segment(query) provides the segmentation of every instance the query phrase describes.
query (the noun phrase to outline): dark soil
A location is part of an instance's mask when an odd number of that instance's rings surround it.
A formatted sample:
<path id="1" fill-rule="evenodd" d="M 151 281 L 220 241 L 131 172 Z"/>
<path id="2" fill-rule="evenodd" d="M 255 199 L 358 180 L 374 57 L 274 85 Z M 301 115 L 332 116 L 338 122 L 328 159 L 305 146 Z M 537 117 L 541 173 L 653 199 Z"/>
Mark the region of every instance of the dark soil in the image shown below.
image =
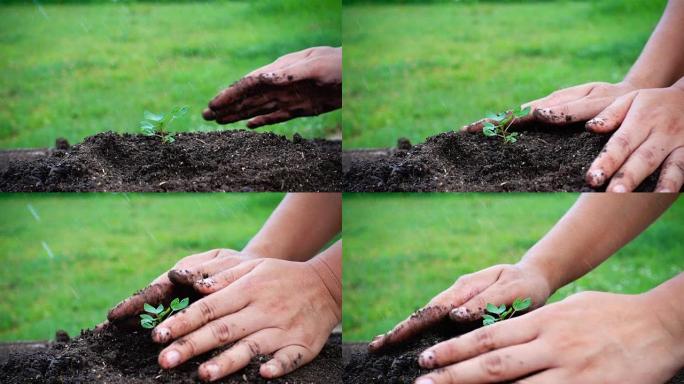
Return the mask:
<path id="1" fill-rule="evenodd" d="M 431 371 L 418 366 L 418 356 L 426 349 L 438 343 L 460 335 L 476 328 L 477 324 L 456 326 L 452 323 L 444 323 L 424 334 L 419 338 L 401 346 L 381 353 L 368 353 L 367 343 L 343 344 L 344 364 L 345 364 L 343 378 L 345 384 L 363 384 L 376 383 L 399 384 L 413 384 L 416 378 Z M 684 368 L 677 375 L 665 384 L 684 384 Z"/>
<path id="2" fill-rule="evenodd" d="M 174 143 L 162 143 L 158 137 L 107 132 L 88 137 L 81 143 L 71 147 L 60 142 L 61 149 L 52 149 L 44 156 L 34 157 L 18 156 L 0 169 L 0 191 L 342 191 L 341 165 L 341 141 L 307 140 L 296 134 L 292 141 L 281 135 L 241 130 L 206 133 L 178 133 Z"/>
<path id="3" fill-rule="evenodd" d="M 586 132 L 581 124 L 568 127 L 529 127 L 522 131 L 517 142 L 513 144 L 505 144 L 500 138 L 488 138 L 480 134 L 461 132 L 446 132 L 429 138 L 423 143 L 409 149 L 345 151 L 343 158 L 344 190 L 352 192 L 379 191 L 594 191 L 583 181 L 587 169 L 609 139 L 609 135 L 602 135 Z M 638 187 L 638 191 L 653 191 L 657 182 L 658 170 Z M 398 148 L 406 148 L 406 142 L 402 141 Z"/>
<path id="4" fill-rule="evenodd" d="M 157 363 L 157 356 L 163 347 L 152 342 L 149 331 L 130 333 L 114 332 L 111 328 L 101 332 L 83 331 L 80 336 L 66 343 L 62 342 L 51 343 L 48 347 L 37 350 L 24 350 L 11 353 L 6 363 L 0 366 L 0 381 L 7 384 L 22 383 L 97 383 L 104 382 L 112 384 L 163 383 L 198 383 L 197 369 L 200 364 L 221 351 L 210 352 L 187 362 L 172 370 L 162 370 Z M 315 360 L 282 378 L 268 381 L 259 376 L 259 365 L 270 358 L 266 356 L 258 356 L 243 370 L 216 382 L 221 383 L 273 383 L 277 384 L 332 383 L 342 383 L 341 336 L 337 334 L 331 336 L 323 350 Z"/>

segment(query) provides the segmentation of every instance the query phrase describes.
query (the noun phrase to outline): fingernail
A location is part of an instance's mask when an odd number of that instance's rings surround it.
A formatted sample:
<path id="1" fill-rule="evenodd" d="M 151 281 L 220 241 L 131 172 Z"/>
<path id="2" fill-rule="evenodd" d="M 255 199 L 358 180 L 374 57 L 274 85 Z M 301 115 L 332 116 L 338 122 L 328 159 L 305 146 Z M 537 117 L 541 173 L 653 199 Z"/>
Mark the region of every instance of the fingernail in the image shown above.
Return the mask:
<path id="1" fill-rule="evenodd" d="M 462 307 L 454 308 L 451 312 L 452 317 L 460 320 L 464 319 L 468 317 L 468 312 L 466 308 Z"/>
<path id="2" fill-rule="evenodd" d="M 613 187 L 612 191 L 616 193 L 623 193 L 627 192 L 627 191 L 624 185 L 618 184 Z"/>
<path id="3" fill-rule="evenodd" d="M 211 363 L 203 366 L 205 371 L 208 375 L 208 379 L 210 380 L 214 380 L 218 377 L 219 373 L 219 366 L 213 363 Z"/>
<path id="4" fill-rule="evenodd" d="M 180 353 L 175 350 L 171 350 L 165 354 L 164 358 L 169 368 L 172 368 L 177 365 L 180 360 Z"/>
<path id="5" fill-rule="evenodd" d="M 170 337 L 170 331 L 168 328 L 164 327 L 158 327 L 153 330 L 153 338 L 156 341 L 160 343 L 164 343 L 168 341 Z"/>
<path id="6" fill-rule="evenodd" d="M 605 173 L 601 170 L 594 170 L 589 172 L 588 176 L 589 180 L 588 181 L 590 185 L 597 186 L 602 185 L 605 181 Z"/>
<path id="7" fill-rule="evenodd" d="M 423 378 L 418 378 L 415 383 L 416 384 L 434 384 L 434 382 L 431 378 L 425 377 L 421 377 Z"/>
<path id="8" fill-rule="evenodd" d="M 661 189 L 657 189 L 656 192 L 661 193 L 672 193 L 672 191 L 670 189 L 666 188 L 659 188 Z"/>
<path id="9" fill-rule="evenodd" d="M 266 364 L 265 367 L 265 369 L 269 377 L 271 377 L 275 376 L 278 372 L 278 368 L 273 364 Z"/>
<path id="10" fill-rule="evenodd" d="M 434 365 L 435 357 L 434 352 L 430 351 L 424 351 L 419 357 L 419 365 L 420 365 L 425 368 L 430 368 Z"/>

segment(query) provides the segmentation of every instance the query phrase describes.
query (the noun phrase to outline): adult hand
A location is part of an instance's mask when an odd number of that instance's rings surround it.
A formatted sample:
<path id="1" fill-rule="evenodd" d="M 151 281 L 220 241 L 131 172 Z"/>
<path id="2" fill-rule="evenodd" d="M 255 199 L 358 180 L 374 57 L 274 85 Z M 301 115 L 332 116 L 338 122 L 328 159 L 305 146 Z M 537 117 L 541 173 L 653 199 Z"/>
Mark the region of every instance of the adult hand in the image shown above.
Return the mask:
<path id="1" fill-rule="evenodd" d="M 314 47 L 282 56 L 274 62 L 252 72 L 217 95 L 203 112 L 203 117 L 207 120 L 214 120 L 220 124 L 227 124 L 250 118 L 246 126 L 253 128 L 286 121 L 296 117 L 316 115 L 340 108 L 342 104 L 342 49 L 330 47 Z"/>
<path id="2" fill-rule="evenodd" d="M 594 117 L 619 97 L 638 89 L 638 85 L 626 80 L 615 84 L 600 82 L 593 82 L 558 90 L 543 98 L 526 103 L 522 107 L 531 107 L 531 113 L 521 118 L 514 119 L 511 125 L 513 127 L 535 122 L 541 122 L 547 124 L 562 125 L 585 121 Z M 485 118 L 465 126 L 462 130 L 470 132 L 477 132 L 481 131 L 485 122 L 496 123 L 491 119 Z"/>
<path id="3" fill-rule="evenodd" d="M 586 182 L 594 187 L 602 186 L 610 178 L 607 190 L 614 192 L 626 192 L 634 190 L 641 182 L 663 164 L 656 191 L 663 192 L 678 192 L 684 181 L 684 107 L 684 81 L 680 80 L 677 84 L 667 88 L 639 90 L 620 97 L 586 124 L 588 130 L 602 133 L 617 130 L 610 139 L 603 150 L 591 165 L 586 175 Z"/>
<path id="4" fill-rule="evenodd" d="M 539 269 L 521 263 L 517 265 L 497 265 L 472 274 L 461 276 L 452 286 L 435 297 L 424 307 L 400 323 L 387 333 L 376 337 L 369 345 L 370 351 L 377 351 L 391 345 L 395 345 L 407 340 L 437 323 L 448 316 L 454 321 L 461 322 L 468 322 L 481 319 L 488 302 L 497 305 L 505 304 L 510 305 L 517 298 L 532 298 L 531 310 L 537 308 L 544 304 L 552 292 L 547 279 Z"/>
<path id="5" fill-rule="evenodd" d="M 554 383 L 585 383 L 662 384 L 674 375 L 684 360 L 684 346 L 681 339 L 681 325 L 677 319 L 669 318 L 674 311 L 651 301 L 648 295 L 624 295 L 590 292 L 584 292 L 525 315 L 494 324 L 433 346 L 420 355 L 419 364 L 426 368 L 446 367 L 416 379 L 416 384 L 434 384 L 453 383 L 466 384 L 489 383 L 525 378 L 516 382 L 529 384 Z"/>
<path id="6" fill-rule="evenodd" d="M 237 251 L 226 249 L 216 249 L 207 252 L 191 255 L 179 260 L 172 269 L 157 277 L 147 287 L 116 305 L 108 314 L 108 320 L 113 323 L 133 327 L 139 327 L 139 320 L 138 315 L 144 311 L 143 307 L 146 302 L 155 306 L 161 303 L 167 305 L 172 299 L 195 292 L 192 287 L 194 282 L 201 279 L 203 275 L 210 275 L 221 269 L 229 268 L 252 258 Z"/>
<path id="7" fill-rule="evenodd" d="M 235 343 L 229 349 L 199 366 L 198 374 L 204 380 L 215 380 L 242 369 L 258 354 L 273 354 L 273 359 L 260 366 L 260 374 L 267 378 L 275 378 L 288 373 L 309 362 L 320 352 L 333 328 L 341 320 L 341 303 L 336 302 L 315 268 L 308 262 L 295 262 L 272 259 L 259 259 L 244 262 L 234 267 L 221 270 L 195 283 L 196 289 L 207 296 L 193 303 L 185 310 L 165 320 L 154 329 L 152 335 L 154 342 L 163 343 L 175 340 L 160 353 L 158 361 L 163 368 L 172 368 L 200 354 L 231 343 Z"/>

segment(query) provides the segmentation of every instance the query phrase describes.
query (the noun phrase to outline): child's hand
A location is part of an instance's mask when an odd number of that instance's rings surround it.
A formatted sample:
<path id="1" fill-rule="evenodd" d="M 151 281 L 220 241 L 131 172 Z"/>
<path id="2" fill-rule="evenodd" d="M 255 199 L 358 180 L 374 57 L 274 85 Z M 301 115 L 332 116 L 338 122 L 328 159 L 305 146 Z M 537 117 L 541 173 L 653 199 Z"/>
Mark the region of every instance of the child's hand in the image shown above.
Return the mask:
<path id="1" fill-rule="evenodd" d="M 467 322 L 481 319 L 487 303 L 498 305 L 504 304 L 509 305 L 517 298 L 525 298 L 530 297 L 532 301 L 531 309 L 537 308 L 543 305 L 552 292 L 549 283 L 541 271 L 529 265 L 497 265 L 478 272 L 460 277 L 452 286 L 438 295 L 419 311 L 400 323 L 387 333 L 376 337 L 369 345 L 370 351 L 377 351 L 383 348 L 400 343 L 407 340 L 435 324 L 448 316 L 454 321 Z"/>
<path id="2" fill-rule="evenodd" d="M 282 56 L 274 62 L 250 73 L 240 80 L 224 90 L 211 101 L 208 108 L 204 110 L 203 117 L 207 120 L 214 120 L 220 124 L 227 124 L 246 119 L 251 119 L 246 123 L 249 128 L 278 123 L 302 116 L 312 116 L 340 108 L 342 104 L 341 86 L 342 82 L 342 48 L 315 47 Z"/>
<path id="3" fill-rule="evenodd" d="M 513 121 L 512 127 L 526 124 L 535 121 L 548 124 L 561 125 L 590 120 L 619 97 L 637 89 L 636 85 L 626 81 L 615 84 L 596 82 L 580 85 L 556 91 L 543 98 L 526 103 L 522 107 L 530 106 L 532 110 L 531 114 Z M 463 130 L 470 132 L 481 132 L 484 122 L 494 122 L 489 119 L 483 119 L 463 127 Z"/>
<path id="4" fill-rule="evenodd" d="M 663 166 L 656 191 L 663 192 L 678 192 L 684 181 L 684 81 L 681 80 L 670 88 L 649 89 L 632 92 L 617 99 L 594 118 L 586 123 L 587 129 L 596 132 L 610 132 L 617 129 L 603 150 L 593 162 L 586 175 L 587 183 L 596 188 L 611 180 L 606 190 L 614 192 L 626 192 L 634 190 L 646 177 L 650 175 L 663 163 Z"/>
<path id="5" fill-rule="evenodd" d="M 646 294 L 636 296 L 591 292 L 584 292 L 519 317 L 503 321 L 438 344 L 428 349 L 419 356 L 419 364 L 425 368 L 443 368 L 417 379 L 416 384 L 481 384 L 526 378 L 520 382 L 532 384 L 553 383 L 581 384 L 590 383 L 660 384 L 673 376 L 680 367 L 684 354 L 680 324 L 669 308 L 657 303 Z"/>

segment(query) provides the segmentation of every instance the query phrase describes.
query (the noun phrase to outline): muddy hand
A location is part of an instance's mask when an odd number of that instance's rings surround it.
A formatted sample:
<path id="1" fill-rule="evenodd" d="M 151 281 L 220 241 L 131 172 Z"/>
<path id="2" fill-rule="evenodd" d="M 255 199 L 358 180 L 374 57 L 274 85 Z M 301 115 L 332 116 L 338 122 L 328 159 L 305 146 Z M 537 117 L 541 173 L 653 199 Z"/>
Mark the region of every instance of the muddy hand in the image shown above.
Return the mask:
<path id="1" fill-rule="evenodd" d="M 435 297 L 424 307 L 400 323 L 387 333 L 376 337 L 369 345 L 370 351 L 378 351 L 384 348 L 407 340 L 437 323 L 448 316 L 454 321 L 465 322 L 480 320 L 483 314 L 487 303 L 499 305 L 504 304 L 509 305 L 517 298 L 525 298 L 530 297 L 532 301 L 532 309 L 537 308 L 544 304 L 551 293 L 547 279 L 536 268 L 520 265 L 497 265 L 478 272 L 460 277 L 452 286 Z"/>
<path id="2" fill-rule="evenodd" d="M 154 341 L 164 343 L 175 340 L 160 353 L 158 362 L 165 369 L 173 368 L 196 356 L 222 346 L 234 343 L 230 348 L 200 365 L 198 372 L 201 380 L 212 381 L 242 369 L 256 356 L 273 354 L 273 358 L 260 367 L 262 377 L 273 378 L 281 376 L 312 360 L 321 350 L 334 326 L 339 322 L 341 315 L 340 306 L 332 296 L 314 267 L 308 262 L 295 262 L 272 259 L 259 259 L 245 262 L 211 275 L 196 284 L 196 288 L 207 296 L 192 304 L 186 309 L 164 321 L 154 329 L 152 336 Z"/>
<path id="3" fill-rule="evenodd" d="M 441 368 L 417 379 L 415 384 L 479 384 L 511 381 L 525 377 L 521 382 L 532 384 L 555 383 L 579 384 L 592 383 L 662 384 L 675 374 L 684 357 L 684 348 L 681 342 L 684 333 L 673 316 L 666 306 L 659 307 L 647 294 L 637 296 L 590 292 L 584 292 L 519 317 L 486 326 L 457 338 L 440 343 L 424 351 L 419 357 L 419 364 L 425 368 Z"/>
<path id="4" fill-rule="evenodd" d="M 316 47 L 282 56 L 271 64 L 254 71 L 224 90 L 211 101 L 202 116 L 207 120 L 214 120 L 220 124 L 227 124 L 246 119 L 251 119 L 246 123 L 249 128 L 278 123 L 302 116 L 312 116 L 340 108 L 342 104 L 341 86 L 342 82 L 342 48 Z"/>
<path id="5" fill-rule="evenodd" d="M 614 84 L 597 82 L 580 85 L 556 91 L 543 98 L 526 103 L 522 107 L 530 106 L 532 111 L 529 115 L 514 120 L 511 126 L 515 127 L 536 121 L 548 124 L 561 125 L 587 121 L 595 116 L 619 97 L 638 89 L 635 85 L 627 81 Z M 482 119 L 463 127 L 463 131 L 474 132 L 481 131 L 485 122 L 496 123 L 490 119 Z"/>
<path id="6" fill-rule="evenodd" d="M 182 258 L 174 267 L 175 273 L 165 272 L 154 280 L 147 287 L 121 302 L 110 310 L 107 317 L 110 322 L 130 327 L 139 327 L 139 321 L 138 314 L 142 313 L 144 304 L 148 303 L 152 305 L 167 304 L 174 298 L 194 292 L 192 288 L 188 289 L 188 285 L 192 286 L 195 281 L 201 278 L 202 274 L 212 270 L 216 265 L 237 264 L 245 260 L 245 256 L 235 251 L 226 249 L 218 249 Z"/>
<path id="7" fill-rule="evenodd" d="M 616 130 L 602 151 L 591 165 L 586 175 L 586 182 L 595 188 L 601 186 L 610 180 L 606 191 L 617 192 L 628 192 L 633 190 L 663 163 L 663 167 L 655 190 L 659 192 L 678 192 L 684 181 L 684 107 L 684 78 L 670 88 L 639 90 L 620 97 L 591 120 L 586 123 L 587 129 L 596 132 L 609 132 Z"/>

